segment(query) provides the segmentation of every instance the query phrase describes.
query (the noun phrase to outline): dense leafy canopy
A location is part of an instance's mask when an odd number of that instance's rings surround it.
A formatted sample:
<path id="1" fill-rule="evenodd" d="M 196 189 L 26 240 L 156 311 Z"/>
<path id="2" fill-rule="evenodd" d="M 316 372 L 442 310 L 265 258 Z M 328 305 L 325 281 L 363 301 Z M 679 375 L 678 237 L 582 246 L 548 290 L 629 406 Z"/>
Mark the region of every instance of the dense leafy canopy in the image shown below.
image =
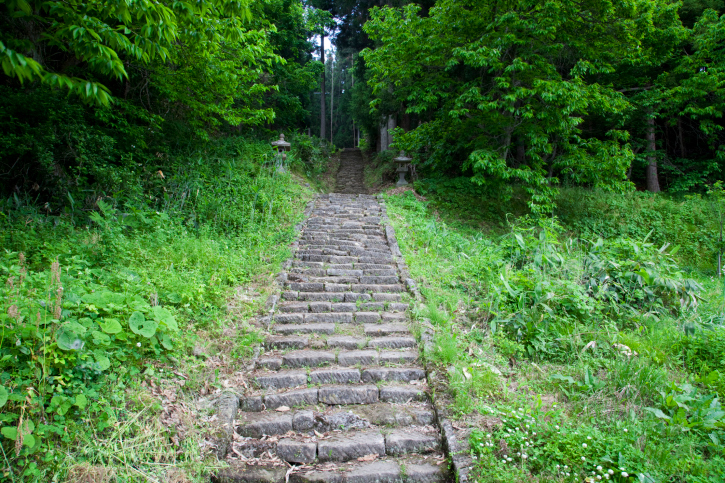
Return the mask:
<path id="1" fill-rule="evenodd" d="M 621 128 L 630 104 L 612 78 L 620 68 L 643 70 L 669 56 L 686 34 L 676 15 L 677 5 L 645 1 L 536 1 L 487 3 L 463 0 L 441 0 L 425 18 L 414 4 L 401 9 L 386 8 L 375 11 L 365 30 L 380 44 L 362 53 L 373 76 L 371 81 L 376 93 L 390 91 L 398 102 L 424 121 L 420 127 L 397 138 L 397 146 L 420 154 L 426 163 L 445 167 L 458 158 L 479 183 L 491 185 L 515 179 L 524 182 L 532 195 L 532 206 L 550 207 L 551 185 L 558 175 L 583 184 L 619 190 L 627 187 L 626 173 L 634 158 L 628 133 Z M 597 116 L 601 126 L 595 135 L 584 130 L 583 120 Z"/>

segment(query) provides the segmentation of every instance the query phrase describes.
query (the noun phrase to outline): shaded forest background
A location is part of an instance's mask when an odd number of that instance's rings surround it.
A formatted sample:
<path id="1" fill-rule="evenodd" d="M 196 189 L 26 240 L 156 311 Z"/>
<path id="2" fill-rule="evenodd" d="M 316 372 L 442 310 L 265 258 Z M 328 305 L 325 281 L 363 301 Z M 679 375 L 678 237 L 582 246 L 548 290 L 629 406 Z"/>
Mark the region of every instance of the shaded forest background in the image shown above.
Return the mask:
<path id="1" fill-rule="evenodd" d="M 100 2 L 80 3 L 10 1 L 2 4 L 0 44 L 4 74 L 0 79 L 0 176 L 3 196 L 30 199 L 57 213 L 73 200 L 92 206 L 98 196 L 138 194 L 161 171 L 173 169 L 180 154 L 225 136 L 272 139 L 278 131 L 308 133 L 342 147 L 362 146 L 373 150 L 404 149 L 414 157 L 422 176 L 465 176 L 504 198 L 513 185 L 524 187 L 533 211 L 550 211 L 557 184 L 588 186 L 620 191 L 633 189 L 704 193 L 723 176 L 723 109 L 725 105 L 724 3 L 720 0 L 637 2 L 562 1 L 490 2 L 447 0 L 417 4 L 393 1 L 269 0 L 250 2 L 177 2 L 170 6 L 151 3 Z M 321 45 L 328 50 L 322 65 Z"/>

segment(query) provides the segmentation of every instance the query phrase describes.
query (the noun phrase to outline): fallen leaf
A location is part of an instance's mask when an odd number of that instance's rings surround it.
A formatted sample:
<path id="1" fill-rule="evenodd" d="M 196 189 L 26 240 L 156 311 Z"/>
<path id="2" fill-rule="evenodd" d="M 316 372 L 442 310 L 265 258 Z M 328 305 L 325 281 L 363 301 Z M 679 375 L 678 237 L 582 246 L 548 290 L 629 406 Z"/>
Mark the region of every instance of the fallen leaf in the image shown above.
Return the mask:
<path id="1" fill-rule="evenodd" d="M 324 437 L 324 435 L 315 430 L 314 429 L 314 433 L 317 437 L 322 438 Z"/>
<path id="2" fill-rule="evenodd" d="M 363 462 L 367 462 L 374 461 L 379 456 L 376 454 L 369 454 L 362 457 L 357 458 L 357 461 Z"/>
<path id="3" fill-rule="evenodd" d="M 290 408 L 286 406 L 281 406 L 277 408 L 276 411 L 283 412 L 291 411 L 290 410 Z"/>

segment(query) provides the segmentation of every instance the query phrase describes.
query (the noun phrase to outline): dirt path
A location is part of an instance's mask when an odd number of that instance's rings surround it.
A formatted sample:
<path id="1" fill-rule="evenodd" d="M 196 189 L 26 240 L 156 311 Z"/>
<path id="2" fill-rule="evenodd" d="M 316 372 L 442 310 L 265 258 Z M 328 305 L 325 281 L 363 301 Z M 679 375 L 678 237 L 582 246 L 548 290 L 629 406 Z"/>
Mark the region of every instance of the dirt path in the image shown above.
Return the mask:
<path id="1" fill-rule="evenodd" d="M 242 482 L 342 483 L 431 482 L 452 481 L 442 447 L 436 412 L 431 400 L 408 313 L 411 297 L 406 288 L 406 270 L 392 228 L 382 225 L 386 215 L 384 202 L 370 195 L 332 194 L 317 197 L 310 215 L 302 227 L 295 254 L 277 280 L 283 286 L 280 297 L 271 299 L 272 310 L 265 321 L 267 329 L 264 354 L 257 359 L 255 369 L 246 375 L 251 384 L 241 399 L 234 423 L 235 435 L 226 457 L 232 467 L 220 471 L 214 480 L 221 483 Z M 344 191 L 362 191 L 362 158 L 357 150 L 344 151 L 337 187 Z"/>

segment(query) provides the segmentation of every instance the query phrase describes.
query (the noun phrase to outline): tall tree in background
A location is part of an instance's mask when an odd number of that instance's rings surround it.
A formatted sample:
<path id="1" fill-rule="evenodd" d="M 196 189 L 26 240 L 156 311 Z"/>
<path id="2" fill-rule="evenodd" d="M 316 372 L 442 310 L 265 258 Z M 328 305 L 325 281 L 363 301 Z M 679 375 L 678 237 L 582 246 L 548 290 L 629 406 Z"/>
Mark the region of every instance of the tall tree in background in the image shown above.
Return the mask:
<path id="1" fill-rule="evenodd" d="M 530 205 L 536 212 L 552 209 L 553 185 L 560 176 L 578 183 L 610 189 L 623 189 L 628 185 L 626 173 L 634 157 L 622 124 L 630 103 L 614 86 L 597 83 L 595 76 L 615 72 L 618 64 L 637 64 L 653 55 L 646 42 L 647 33 L 659 28 L 667 35 L 677 28 L 676 6 L 667 2 L 633 1 L 537 1 L 483 3 L 471 0 L 441 0 L 423 17 L 418 6 L 376 9 L 365 28 L 378 45 L 363 52 L 368 68 L 372 71 L 371 84 L 380 100 L 390 91 L 398 102 L 405 103 L 407 112 L 421 117 L 422 125 L 395 138 L 398 146 L 416 154 L 425 164 L 443 169 L 454 168 L 457 159 L 467 160 L 457 168 L 470 173 L 477 183 L 504 190 L 513 181 L 521 182 L 531 196 Z M 602 135 L 585 135 L 582 122 L 595 115 L 604 129 Z"/>

